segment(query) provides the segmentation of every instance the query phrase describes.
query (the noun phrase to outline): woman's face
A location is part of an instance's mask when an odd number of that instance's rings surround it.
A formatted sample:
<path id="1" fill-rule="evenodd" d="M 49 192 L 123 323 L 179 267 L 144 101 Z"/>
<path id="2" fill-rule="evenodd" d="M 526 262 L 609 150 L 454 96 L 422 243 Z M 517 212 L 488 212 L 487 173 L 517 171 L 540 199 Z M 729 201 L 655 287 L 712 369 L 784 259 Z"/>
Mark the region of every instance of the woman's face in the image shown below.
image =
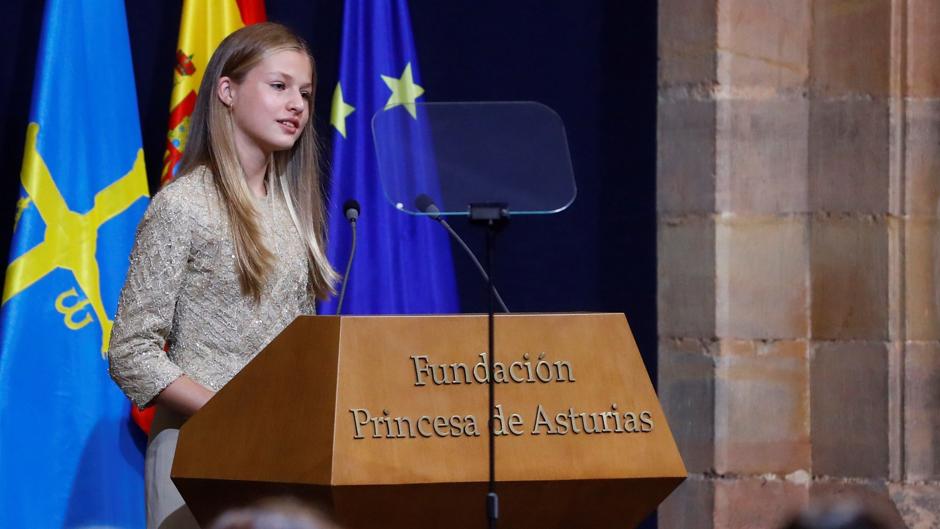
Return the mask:
<path id="1" fill-rule="evenodd" d="M 265 155 L 275 151 L 290 149 L 299 137 L 309 118 L 313 93 L 311 61 L 305 53 L 293 50 L 282 50 L 270 54 L 248 71 L 241 83 L 235 83 L 225 77 L 220 79 L 219 96 L 232 110 L 237 145 L 238 149 L 257 148 Z"/>

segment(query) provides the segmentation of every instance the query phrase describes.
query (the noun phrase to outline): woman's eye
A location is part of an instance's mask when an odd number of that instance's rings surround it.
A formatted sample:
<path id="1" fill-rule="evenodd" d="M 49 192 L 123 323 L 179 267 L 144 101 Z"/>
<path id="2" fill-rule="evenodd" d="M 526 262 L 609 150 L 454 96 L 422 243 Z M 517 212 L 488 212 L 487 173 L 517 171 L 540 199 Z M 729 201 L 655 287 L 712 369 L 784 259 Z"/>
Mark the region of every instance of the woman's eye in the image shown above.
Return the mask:
<path id="1" fill-rule="evenodd" d="M 285 84 L 280 82 L 273 82 L 275 83 L 271 83 L 271 86 L 276 89 L 278 90 L 282 90 L 285 88 Z"/>
<path id="2" fill-rule="evenodd" d="M 305 99 L 310 99 L 312 95 L 310 92 L 301 92 L 301 96 Z"/>

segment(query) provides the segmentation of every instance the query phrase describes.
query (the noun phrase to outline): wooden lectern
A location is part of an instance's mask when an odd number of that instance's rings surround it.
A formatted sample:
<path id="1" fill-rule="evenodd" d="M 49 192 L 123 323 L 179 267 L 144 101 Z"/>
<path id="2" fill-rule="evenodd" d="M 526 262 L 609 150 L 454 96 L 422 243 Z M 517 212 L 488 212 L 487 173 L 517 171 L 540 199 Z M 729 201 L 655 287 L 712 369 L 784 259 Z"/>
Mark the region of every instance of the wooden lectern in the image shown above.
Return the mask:
<path id="1" fill-rule="evenodd" d="M 486 524 L 484 505 L 488 477 L 486 315 L 449 316 L 301 317 L 294 321 L 182 428 L 171 477 L 198 520 L 205 526 L 224 509 L 272 495 L 288 494 L 322 506 L 345 528 L 483 528 Z M 623 314 L 540 314 L 495 316 L 496 356 L 492 375 L 496 383 L 496 476 L 501 528 L 633 528 L 686 477 L 686 471 Z"/>

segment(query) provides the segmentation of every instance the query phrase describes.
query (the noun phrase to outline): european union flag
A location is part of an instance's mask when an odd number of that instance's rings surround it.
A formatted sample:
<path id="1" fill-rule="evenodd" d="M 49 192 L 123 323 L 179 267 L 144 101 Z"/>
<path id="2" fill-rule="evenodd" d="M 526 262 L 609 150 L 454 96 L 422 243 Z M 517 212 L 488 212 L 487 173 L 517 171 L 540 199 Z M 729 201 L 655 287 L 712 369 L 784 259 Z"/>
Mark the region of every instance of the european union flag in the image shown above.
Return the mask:
<path id="1" fill-rule="evenodd" d="M 347 0 L 345 4 L 340 73 L 340 80 L 334 91 L 330 120 L 334 126 L 332 187 L 330 193 L 329 258 L 336 268 L 344 269 L 351 244 L 350 229 L 341 207 L 348 198 L 356 198 L 362 206 L 356 257 L 350 274 L 343 314 L 454 313 L 458 310 L 456 287 L 447 234 L 430 219 L 411 216 L 396 210 L 385 198 L 379 176 L 371 128 L 371 119 L 375 112 L 400 106 L 414 110 L 413 104 L 423 95 L 406 0 Z M 334 314 L 336 299 L 320 307 L 323 314 Z"/>
<path id="2" fill-rule="evenodd" d="M 148 193 L 127 27 L 123 0 L 47 0 L 39 46 L 34 90 L 21 176 L 22 185 L 0 312 L 0 528 L 144 527 L 142 437 L 128 421 L 129 402 L 109 378 L 106 357 L 111 326 L 137 224 L 146 207 Z"/>

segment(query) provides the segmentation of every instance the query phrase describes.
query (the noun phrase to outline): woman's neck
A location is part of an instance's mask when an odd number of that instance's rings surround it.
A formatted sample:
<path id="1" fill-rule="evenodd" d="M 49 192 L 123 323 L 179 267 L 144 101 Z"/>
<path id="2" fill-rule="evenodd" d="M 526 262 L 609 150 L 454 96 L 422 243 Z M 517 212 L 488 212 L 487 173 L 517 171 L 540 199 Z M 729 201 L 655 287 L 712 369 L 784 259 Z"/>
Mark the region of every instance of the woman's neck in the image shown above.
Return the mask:
<path id="1" fill-rule="evenodd" d="M 240 143 L 247 143 L 238 140 L 242 139 L 236 135 L 235 142 L 239 160 L 243 170 L 247 185 L 253 194 L 258 197 L 264 197 L 267 193 L 265 182 L 268 160 L 268 155 L 256 147 L 249 145 L 240 145 Z"/>

